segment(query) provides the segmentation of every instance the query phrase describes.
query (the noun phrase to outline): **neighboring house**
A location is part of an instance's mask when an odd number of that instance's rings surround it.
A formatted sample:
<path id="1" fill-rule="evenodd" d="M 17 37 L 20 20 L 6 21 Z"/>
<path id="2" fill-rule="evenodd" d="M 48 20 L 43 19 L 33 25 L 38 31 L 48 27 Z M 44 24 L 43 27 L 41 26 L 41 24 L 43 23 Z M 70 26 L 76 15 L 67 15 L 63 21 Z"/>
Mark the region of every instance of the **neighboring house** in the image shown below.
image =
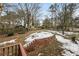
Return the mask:
<path id="1" fill-rule="evenodd" d="M 79 26 L 79 17 L 76 17 L 75 20 L 75 21 L 76 24 L 75 24 L 78 28 Z"/>

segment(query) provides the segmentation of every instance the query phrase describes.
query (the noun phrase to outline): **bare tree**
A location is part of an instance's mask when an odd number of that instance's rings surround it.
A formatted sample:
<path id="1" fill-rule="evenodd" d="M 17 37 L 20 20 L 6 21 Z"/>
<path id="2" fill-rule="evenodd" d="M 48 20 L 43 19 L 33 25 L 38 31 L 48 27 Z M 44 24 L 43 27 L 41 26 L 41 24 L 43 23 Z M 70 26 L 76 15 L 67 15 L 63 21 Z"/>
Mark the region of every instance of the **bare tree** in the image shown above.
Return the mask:
<path id="1" fill-rule="evenodd" d="M 51 13 L 51 20 L 53 20 L 53 23 L 55 24 L 53 24 L 56 31 L 57 27 L 57 23 L 58 17 L 58 12 L 60 11 L 59 6 L 60 5 L 55 3 L 53 4 L 49 7 L 49 9 Z"/>
<path id="2" fill-rule="evenodd" d="M 43 26 L 42 24 L 43 28 L 49 29 L 51 26 L 51 21 L 49 17 L 47 15 L 43 22 Z"/>
<path id="3" fill-rule="evenodd" d="M 34 23 L 34 20 L 37 18 L 39 18 L 37 17 L 41 15 L 39 15 L 40 5 L 39 4 L 27 3 L 23 4 L 22 6 L 22 4 L 18 4 L 21 8 L 24 14 L 24 26 L 25 28 L 27 23 L 27 28 L 30 29 L 32 25 L 33 27 Z M 24 9 L 23 7 L 24 5 Z"/>
<path id="4" fill-rule="evenodd" d="M 72 29 L 73 32 L 73 29 L 75 21 L 73 18 L 73 15 L 78 8 L 79 6 L 79 4 L 74 3 L 70 3 L 69 5 L 68 3 L 69 15 L 70 21 L 70 25 Z"/>

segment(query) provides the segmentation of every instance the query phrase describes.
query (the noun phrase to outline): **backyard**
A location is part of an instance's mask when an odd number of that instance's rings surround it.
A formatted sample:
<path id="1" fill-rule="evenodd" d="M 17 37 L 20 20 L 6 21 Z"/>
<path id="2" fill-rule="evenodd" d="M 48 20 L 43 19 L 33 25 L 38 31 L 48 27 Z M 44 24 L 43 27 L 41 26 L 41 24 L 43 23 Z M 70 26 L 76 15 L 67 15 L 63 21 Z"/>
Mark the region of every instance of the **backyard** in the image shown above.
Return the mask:
<path id="1" fill-rule="evenodd" d="M 51 4 L 50 2 L 50 4 L 46 3 L 16 3 L 12 4 L 6 3 L 0 3 L 0 50 L 1 48 L 0 53 L 0 55 L 9 56 L 18 56 L 16 55 L 20 56 L 24 55 L 24 56 L 28 55 L 26 56 L 79 56 L 79 14 L 77 14 L 79 11 L 78 12 L 79 6 L 79 4 L 75 3 L 55 3 Z"/>

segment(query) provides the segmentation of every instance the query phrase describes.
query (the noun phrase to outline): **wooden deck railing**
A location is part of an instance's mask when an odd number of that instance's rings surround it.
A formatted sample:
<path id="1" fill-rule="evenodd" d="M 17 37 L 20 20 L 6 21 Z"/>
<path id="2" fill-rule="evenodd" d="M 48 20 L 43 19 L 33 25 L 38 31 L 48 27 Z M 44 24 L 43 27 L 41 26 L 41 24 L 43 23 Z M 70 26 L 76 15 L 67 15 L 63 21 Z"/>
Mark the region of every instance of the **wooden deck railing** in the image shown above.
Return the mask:
<path id="1" fill-rule="evenodd" d="M 26 56 L 26 53 L 21 43 L 17 44 L 11 45 L 5 47 L 1 47 L 0 50 L 0 56 Z"/>

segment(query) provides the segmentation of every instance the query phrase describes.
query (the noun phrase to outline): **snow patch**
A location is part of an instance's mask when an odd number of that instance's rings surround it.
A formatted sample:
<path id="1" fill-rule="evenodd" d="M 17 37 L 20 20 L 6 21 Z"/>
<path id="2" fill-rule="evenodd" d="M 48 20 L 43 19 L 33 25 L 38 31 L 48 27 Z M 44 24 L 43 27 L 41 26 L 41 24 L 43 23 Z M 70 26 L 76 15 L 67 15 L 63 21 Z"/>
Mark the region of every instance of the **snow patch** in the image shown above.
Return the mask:
<path id="1" fill-rule="evenodd" d="M 76 55 L 70 52 L 71 51 L 64 50 L 64 54 L 61 55 L 68 56 L 74 56 Z"/>
<path id="2" fill-rule="evenodd" d="M 0 43 L 0 45 L 4 45 L 8 43 L 15 43 L 15 39 L 12 40 L 8 41 L 7 41 Z"/>
<path id="3" fill-rule="evenodd" d="M 33 40 L 35 40 L 35 39 L 42 39 L 42 38 L 46 38 L 47 37 L 53 36 L 54 34 L 56 34 L 56 37 L 59 42 L 62 43 L 62 45 L 61 48 L 63 48 L 65 50 L 63 52 L 62 55 L 64 55 L 64 56 L 76 56 L 76 55 L 79 55 L 79 41 L 77 41 L 78 44 L 73 43 L 71 40 L 68 39 L 65 39 L 64 37 L 61 37 L 66 35 L 79 34 L 79 33 L 74 33 L 74 32 L 65 32 L 65 34 L 63 36 L 62 31 L 52 31 L 52 30 L 49 30 L 45 32 L 42 31 L 42 32 L 37 32 L 32 34 L 27 37 L 27 39 L 25 40 L 26 44 L 24 46 L 26 47 L 26 46 L 28 46 L 29 43 L 31 43 Z M 59 35 L 57 35 L 58 33 Z M 61 36 L 60 35 L 61 35 Z"/>
<path id="4" fill-rule="evenodd" d="M 77 41 L 78 44 L 73 43 L 72 41 L 64 38 L 62 36 L 56 35 L 57 40 L 61 43 L 62 43 L 63 46 L 61 47 L 63 48 L 65 53 L 62 55 L 70 55 L 68 56 L 72 55 L 76 55 L 74 56 L 79 55 L 79 41 Z M 71 52 L 70 53 L 70 51 L 71 51 Z"/>
<path id="5" fill-rule="evenodd" d="M 79 34 L 79 33 L 75 32 L 71 32 L 67 31 L 64 32 L 64 35 L 62 33 L 62 31 L 56 31 L 48 30 L 48 32 L 52 32 L 53 33 L 63 35 L 61 36 L 70 35 L 75 34 Z"/>
<path id="6" fill-rule="evenodd" d="M 47 38 L 48 37 L 53 36 L 53 34 L 49 32 L 37 32 L 35 33 L 34 33 L 28 36 L 26 40 L 25 39 L 26 44 L 23 46 L 26 46 L 34 40 L 37 39 Z"/>

